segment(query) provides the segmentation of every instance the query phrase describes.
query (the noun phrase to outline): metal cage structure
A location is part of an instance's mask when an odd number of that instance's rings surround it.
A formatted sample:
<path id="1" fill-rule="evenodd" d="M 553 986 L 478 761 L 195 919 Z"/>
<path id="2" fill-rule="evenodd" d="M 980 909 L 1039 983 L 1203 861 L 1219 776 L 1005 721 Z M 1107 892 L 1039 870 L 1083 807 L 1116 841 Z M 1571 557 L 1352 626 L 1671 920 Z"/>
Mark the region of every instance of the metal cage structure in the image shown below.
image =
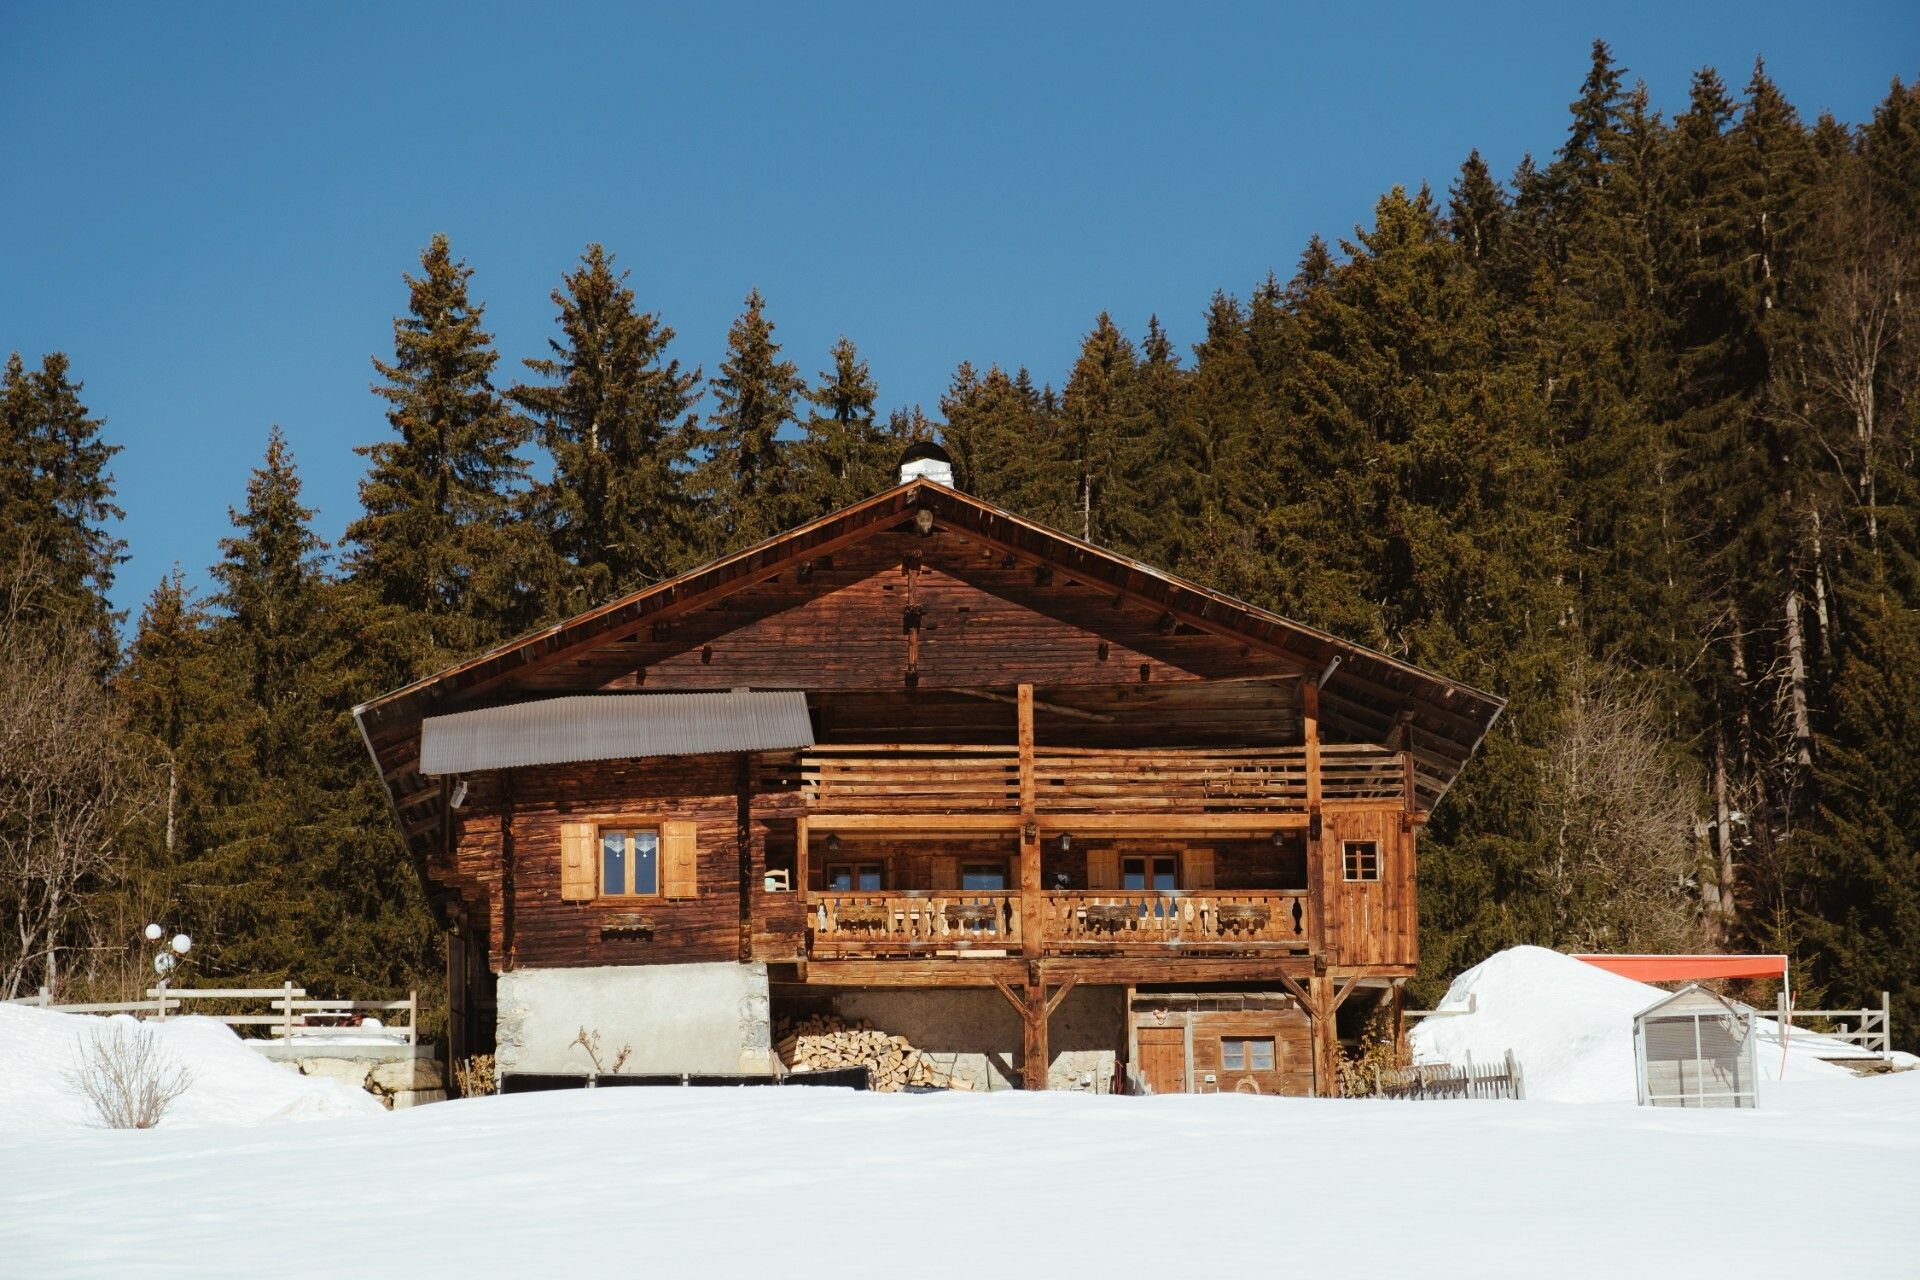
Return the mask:
<path id="1" fill-rule="evenodd" d="M 1684 988 L 1640 1012 L 1634 1019 L 1634 1039 L 1639 1105 L 1646 1106 L 1718 1108 L 1754 1108 L 1757 1104 L 1757 1037 L 1753 1011 L 1729 1001 L 1695 984 Z"/>

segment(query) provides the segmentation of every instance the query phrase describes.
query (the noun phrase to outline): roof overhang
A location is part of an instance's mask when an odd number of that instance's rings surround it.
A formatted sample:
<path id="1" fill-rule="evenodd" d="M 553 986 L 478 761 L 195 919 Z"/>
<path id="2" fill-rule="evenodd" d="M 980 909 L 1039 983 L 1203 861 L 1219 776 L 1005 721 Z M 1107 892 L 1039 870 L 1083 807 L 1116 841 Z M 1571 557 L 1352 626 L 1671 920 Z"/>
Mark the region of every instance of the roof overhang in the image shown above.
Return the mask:
<path id="1" fill-rule="evenodd" d="M 801 691 L 740 691 L 716 692 L 567 696 L 426 717 L 422 723 L 419 773 L 435 777 L 525 766 L 611 759 L 802 749 L 815 743 L 805 697 Z"/>

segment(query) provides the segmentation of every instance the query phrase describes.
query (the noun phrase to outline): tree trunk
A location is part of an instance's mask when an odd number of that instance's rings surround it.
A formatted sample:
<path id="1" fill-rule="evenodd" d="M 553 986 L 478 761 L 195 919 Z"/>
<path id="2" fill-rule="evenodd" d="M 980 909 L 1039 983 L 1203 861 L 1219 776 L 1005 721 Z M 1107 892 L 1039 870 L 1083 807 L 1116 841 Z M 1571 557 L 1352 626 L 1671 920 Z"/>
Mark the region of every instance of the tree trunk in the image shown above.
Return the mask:
<path id="1" fill-rule="evenodd" d="M 1812 769 L 1812 738 L 1806 690 L 1806 670 L 1800 596 L 1798 585 L 1789 586 L 1785 603 L 1793 739 L 1792 756 L 1802 782 Z"/>
<path id="2" fill-rule="evenodd" d="M 1710 903 L 1710 911 L 1715 920 L 1723 945 L 1731 936 L 1736 915 L 1734 896 L 1735 863 L 1727 782 L 1725 737 L 1722 729 L 1716 728 L 1714 742 L 1713 785 L 1715 809 L 1715 846 L 1717 857 L 1717 881 Z"/>

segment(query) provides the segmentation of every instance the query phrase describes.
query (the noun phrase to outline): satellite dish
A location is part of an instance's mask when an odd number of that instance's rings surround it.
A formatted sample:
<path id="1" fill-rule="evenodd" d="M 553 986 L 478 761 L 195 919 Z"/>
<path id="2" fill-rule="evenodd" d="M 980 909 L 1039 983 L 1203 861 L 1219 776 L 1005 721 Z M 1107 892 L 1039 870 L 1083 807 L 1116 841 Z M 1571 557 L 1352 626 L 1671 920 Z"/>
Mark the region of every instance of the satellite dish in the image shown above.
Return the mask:
<path id="1" fill-rule="evenodd" d="M 144 935 L 147 940 L 157 942 L 162 938 L 164 931 L 161 926 L 156 923 L 151 923 L 144 929 Z"/>

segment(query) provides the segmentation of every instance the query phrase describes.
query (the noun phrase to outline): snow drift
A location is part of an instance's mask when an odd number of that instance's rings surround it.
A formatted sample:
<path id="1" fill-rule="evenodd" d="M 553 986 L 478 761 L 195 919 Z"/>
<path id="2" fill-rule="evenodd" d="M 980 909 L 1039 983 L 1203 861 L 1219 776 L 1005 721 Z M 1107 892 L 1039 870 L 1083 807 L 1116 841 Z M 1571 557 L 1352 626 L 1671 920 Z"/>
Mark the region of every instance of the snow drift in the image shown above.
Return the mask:
<path id="1" fill-rule="evenodd" d="M 306 1077 L 261 1057 L 223 1023 L 202 1017 L 185 1017 L 161 1023 L 142 1023 L 124 1015 L 109 1018 L 0 1003 L 0 1134 L 99 1126 L 92 1106 L 68 1078 L 81 1065 L 83 1044 L 115 1032 L 152 1036 L 167 1059 L 186 1068 L 193 1075 L 190 1087 L 172 1103 L 160 1125 L 165 1128 L 256 1124 L 273 1120 L 334 1118 L 385 1111 L 373 1096 L 332 1080 Z"/>
<path id="2" fill-rule="evenodd" d="M 1511 1048 L 1521 1065 L 1529 1100 L 1635 1103 L 1636 1091 L 1632 1025 L 1635 1016 L 1668 994 L 1668 990 L 1625 978 L 1545 948 L 1525 946 L 1504 950 L 1457 977 L 1437 1009 L 1465 1010 L 1477 995 L 1475 1012 L 1422 1019 L 1409 1036 L 1416 1062 L 1497 1062 Z M 1761 1082 L 1852 1078 L 1850 1070 L 1822 1060 L 1822 1056 L 1859 1056 L 1850 1045 L 1791 1028 L 1783 1061 L 1780 1028 L 1774 1020 L 1760 1020 L 1758 1055 Z"/>

